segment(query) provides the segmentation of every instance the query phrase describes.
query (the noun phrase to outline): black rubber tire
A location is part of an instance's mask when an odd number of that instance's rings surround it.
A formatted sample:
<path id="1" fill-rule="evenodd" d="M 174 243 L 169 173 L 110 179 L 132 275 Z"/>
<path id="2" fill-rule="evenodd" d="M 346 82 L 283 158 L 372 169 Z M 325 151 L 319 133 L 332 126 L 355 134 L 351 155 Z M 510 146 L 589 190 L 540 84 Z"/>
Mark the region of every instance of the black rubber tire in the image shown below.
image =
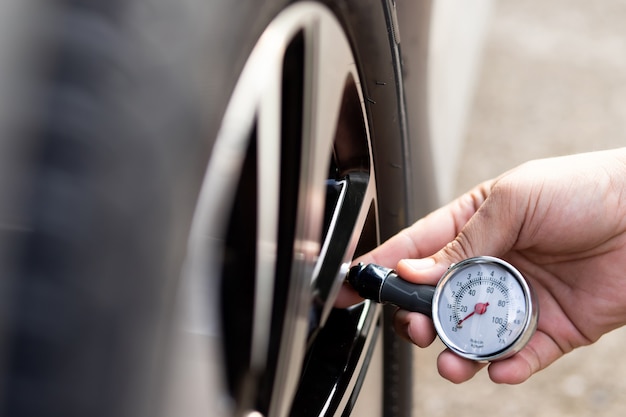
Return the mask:
<path id="1" fill-rule="evenodd" d="M 11 247 L 10 261 L 2 264 L 2 273 L 11 278 L 2 290 L 7 312 L 1 335 L 4 368 L 0 396 L 2 416 L 153 416 L 159 414 L 158 394 L 162 388 L 159 362 L 167 349 L 167 330 L 198 190 L 230 94 L 246 59 L 264 28 L 289 2 L 243 0 L 235 7 L 231 1 L 70 0 L 51 2 L 34 38 L 46 53 L 45 64 L 32 82 L 37 86 L 38 108 L 14 138 L 34 144 L 28 149 L 20 192 L 0 196 L 17 202 L 23 224 L 2 236 L 3 248 Z M 405 159 L 408 137 L 404 115 L 399 50 L 390 27 L 390 2 L 383 0 L 326 0 L 351 40 L 367 100 L 378 183 L 394 185 L 378 187 L 381 236 L 384 240 L 407 225 L 408 175 Z M 385 332 L 385 416 L 407 416 L 411 414 L 410 351 L 407 344 L 399 344 L 392 333 Z"/>
<path id="2" fill-rule="evenodd" d="M 408 225 L 411 219 L 410 206 L 411 193 L 409 189 L 411 166 L 407 164 L 406 154 L 410 151 L 403 86 L 399 44 L 393 29 L 392 2 L 385 0 L 350 1 L 330 5 L 344 23 L 346 31 L 351 37 L 362 80 L 364 92 L 367 96 L 374 161 L 378 185 L 378 211 L 381 240 L 386 240 Z M 397 337 L 392 329 L 391 321 L 395 308 L 385 308 L 382 332 L 384 352 L 383 408 L 382 415 L 388 417 L 408 417 L 412 415 L 412 347 Z"/>

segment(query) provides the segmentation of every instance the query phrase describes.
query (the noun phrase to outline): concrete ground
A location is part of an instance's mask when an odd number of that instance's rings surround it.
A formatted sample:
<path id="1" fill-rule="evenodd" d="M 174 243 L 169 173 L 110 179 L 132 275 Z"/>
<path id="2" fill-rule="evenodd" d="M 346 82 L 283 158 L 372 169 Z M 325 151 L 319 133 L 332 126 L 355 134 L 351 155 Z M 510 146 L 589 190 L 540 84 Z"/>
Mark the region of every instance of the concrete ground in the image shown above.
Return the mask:
<path id="1" fill-rule="evenodd" d="M 467 140 L 458 178 L 458 194 L 485 179 L 490 178 L 529 159 L 626 146 L 626 4 L 624 0 L 589 1 L 585 0 L 500 0 L 496 0 L 486 45 L 483 65 L 468 129 Z M 457 416 L 555 417 L 612 416 L 626 415 L 626 361 L 622 358 L 626 341 L 626 329 L 620 329 L 605 336 L 594 345 L 576 350 L 519 386 L 508 386 L 492 384 L 484 371 L 467 384 L 454 385 L 441 378 L 436 371 L 436 357 L 441 348 L 440 343 L 423 350 L 416 348 L 415 395 L 415 415 L 420 417 Z"/>

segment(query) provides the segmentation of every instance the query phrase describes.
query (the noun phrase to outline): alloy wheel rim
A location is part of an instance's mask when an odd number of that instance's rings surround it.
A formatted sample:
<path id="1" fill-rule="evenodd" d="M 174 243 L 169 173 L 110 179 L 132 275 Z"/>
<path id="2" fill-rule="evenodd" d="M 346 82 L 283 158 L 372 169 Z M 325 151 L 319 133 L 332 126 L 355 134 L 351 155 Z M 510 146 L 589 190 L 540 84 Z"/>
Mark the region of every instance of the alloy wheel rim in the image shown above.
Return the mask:
<path id="1" fill-rule="evenodd" d="M 220 339 L 228 383 L 223 389 L 223 398 L 235 397 L 237 415 L 256 409 L 269 416 L 286 416 L 294 409 L 314 415 L 335 415 L 352 406 L 371 353 L 381 309 L 368 301 L 345 311 L 334 311 L 333 304 L 355 252 L 363 252 L 378 243 L 374 172 L 364 95 L 350 45 L 339 22 L 328 9 L 317 3 L 301 2 L 288 7 L 269 24 L 250 55 L 228 105 L 209 164 L 192 225 L 185 278 L 189 287 L 187 329 Z M 238 284 L 224 284 L 240 273 L 253 277 L 240 282 L 250 287 L 246 308 L 224 306 L 237 296 Z M 345 354 L 328 359 L 324 352 L 335 349 L 333 336 L 324 333 L 335 331 L 345 335 Z M 250 324 L 239 334 L 226 328 L 224 315 L 241 315 L 240 322 Z M 243 244 L 233 236 L 236 228 L 250 230 L 254 243 Z M 323 375 L 327 386 L 320 386 L 317 362 L 332 370 Z M 326 392 L 322 401 L 309 395 L 313 383 L 317 391 Z M 227 264 L 231 251 L 234 259 L 253 259 L 246 263 Z M 253 216 L 246 214 L 253 205 Z"/>

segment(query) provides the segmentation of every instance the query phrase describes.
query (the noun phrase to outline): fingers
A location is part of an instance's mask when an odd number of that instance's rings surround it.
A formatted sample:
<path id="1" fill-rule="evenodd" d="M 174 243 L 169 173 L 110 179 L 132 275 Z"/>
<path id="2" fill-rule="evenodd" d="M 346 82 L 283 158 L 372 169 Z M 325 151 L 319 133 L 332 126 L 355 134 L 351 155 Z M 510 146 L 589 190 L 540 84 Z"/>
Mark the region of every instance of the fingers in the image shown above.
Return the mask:
<path id="1" fill-rule="evenodd" d="M 563 355 L 562 351 L 552 338 L 542 332 L 538 332 L 525 348 L 510 358 L 489 363 L 488 371 L 490 379 L 495 383 L 510 384 L 518 384 L 525 381 L 537 372 L 545 368 Z M 488 364 L 473 361 L 459 357 L 448 349 L 439 354 L 437 364 L 440 375 L 454 383 L 461 383 L 469 380 Z"/>
<path id="2" fill-rule="evenodd" d="M 538 331 L 533 337 L 526 347 L 510 358 L 492 363 L 489 368 L 489 375 L 492 381 L 497 383 L 514 384 L 522 383 L 535 373 L 545 368 L 565 354 L 554 340 L 544 332 Z"/>
<path id="3" fill-rule="evenodd" d="M 554 339 L 543 331 L 537 331 L 526 347 L 512 357 L 502 360 L 491 362 L 488 369 L 490 379 L 494 382 L 506 384 L 518 384 L 524 382 L 535 373 L 545 368 L 562 356 L 564 352 Z M 399 310 L 395 313 L 394 328 L 398 335 L 422 348 L 428 347 L 436 339 L 436 334 L 432 320 L 423 314 Z M 437 365 L 440 375 L 454 383 L 461 383 L 467 381 L 487 365 L 486 363 L 478 362 L 463 358 L 446 349 L 438 356 Z"/>
<path id="4" fill-rule="evenodd" d="M 428 258 L 418 259 L 404 259 L 400 261 L 396 267 L 396 271 L 402 278 L 415 283 L 422 284 L 435 285 L 445 272 L 450 265 L 441 262 L 437 262 L 433 256 Z"/>
<path id="5" fill-rule="evenodd" d="M 522 204 L 518 205 L 514 187 L 505 183 L 494 183 L 488 195 L 483 189 L 483 194 L 474 197 L 474 204 L 477 209 L 474 215 L 463 225 L 454 239 L 433 256 L 437 263 L 442 263 L 448 265 L 455 263 L 467 258 L 484 255 L 501 256 L 510 251 L 517 240 L 524 218 L 525 208 Z M 480 200 L 481 196 L 486 198 Z"/>
<path id="6" fill-rule="evenodd" d="M 439 230 L 439 237 L 447 236 L 446 242 L 436 241 L 441 245 L 439 250 L 425 259 L 401 260 L 397 266 L 397 272 L 403 278 L 413 282 L 434 285 L 450 265 L 471 257 L 487 255 L 499 257 L 509 252 L 515 245 L 524 219 L 525 207 L 521 204 L 517 204 L 514 191 L 510 185 L 504 182 L 486 182 L 442 209 L 423 219 L 427 225 L 418 229 L 417 225 L 407 230 L 412 234 L 415 246 L 428 237 L 418 237 L 417 233 L 434 228 L 437 223 L 443 228 Z M 446 221 L 439 217 L 447 217 Z M 427 245 L 419 245 L 420 249 Z M 420 252 L 413 249 L 413 253 Z"/>
<path id="7" fill-rule="evenodd" d="M 513 191 L 505 185 L 498 188 L 496 182 L 486 182 L 448 205 L 430 214 L 358 260 L 365 263 L 375 263 L 393 268 L 395 262 L 398 275 L 412 282 L 435 285 L 451 264 L 459 262 L 466 258 L 484 255 L 501 256 L 510 251 L 516 242 L 523 219 L 524 207 L 520 207 L 515 198 L 511 197 Z M 421 347 L 429 346 L 436 336 L 432 321 L 424 315 L 399 310 L 395 317 L 394 328 L 399 335 Z M 496 382 L 514 383 L 524 380 L 541 367 L 528 351 L 493 366 L 492 376 Z M 487 364 L 462 358 L 446 349 L 438 358 L 438 370 L 443 377 L 455 383 L 467 381 Z"/>
<path id="8" fill-rule="evenodd" d="M 436 334 L 434 327 L 431 320 L 423 314 L 405 311 L 406 310 L 398 310 L 395 316 L 394 323 L 394 329 L 398 335 L 422 348 L 428 347 L 434 341 Z M 478 372 L 487 365 L 486 363 L 478 362 L 463 358 L 446 349 L 438 357 L 437 364 L 440 375 L 445 378 L 454 383 L 461 383 L 470 379 Z"/>
<path id="9" fill-rule="evenodd" d="M 491 182 L 487 182 L 478 187 L 447 205 L 431 213 L 391 238 L 374 250 L 359 258 L 354 262 L 373 263 L 388 267 L 395 267 L 400 259 L 411 258 L 424 258 L 434 254 L 455 238 L 462 228 L 473 215 L 489 193 Z"/>
<path id="10" fill-rule="evenodd" d="M 425 315 L 400 309 L 396 313 L 394 319 L 394 329 L 398 335 L 420 347 L 424 348 L 430 345 L 434 341 L 436 334 L 432 321 Z"/>
<path id="11" fill-rule="evenodd" d="M 459 383 L 466 382 L 487 365 L 487 363 L 474 361 L 463 358 L 446 349 L 439 356 L 437 362 L 438 371 L 442 377 L 454 383 Z"/>
<path id="12" fill-rule="evenodd" d="M 399 275 L 409 280 L 434 285 L 449 265 L 444 262 L 436 262 L 435 257 L 420 264 L 420 260 L 414 258 L 422 258 L 433 255 L 457 236 L 461 229 L 474 214 L 489 193 L 491 182 L 487 182 L 449 204 L 433 212 L 397 234 L 372 251 L 354 260 L 353 264 L 361 262 L 365 264 L 372 263 L 391 268 L 395 267 L 401 259 L 409 258 L 413 260 L 398 266 Z M 341 290 L 335 305 L 339 307 L 346 307 L 363 300 L 353 291 L 345 286 Z"/>
<path id="13" fill-rule="evenodd" d="M 428 347 L 435 339 L 436 333 L 431 319 L 422 314 L 403 310 L 398 310 L 395 315 L 394 320 L 394 329 L 398 335 L 422 348 Z M 487 364 L 462 358 L 446 349 L 439 355 L 437 363 L 438 369 L 441 376 L 455 383 L 459 383 L 464 382 L 470 379 Z"/>
<path id="14" fill-rule="evenodd" d="M 398 335 L 422 348 L 428 347 L 436 338 L 436 334 L 432 320 L 423 314 L 402 310 L 398 310 L 395 315 L 394 320 L 394 329 Z M 439 355 L 437 363 L 438 369 L 441 376 L 455 383 L 459 383 L 464 382 L 470 379 L 487 364 L 469 360 L 460 357 L 446 349 Z"/>

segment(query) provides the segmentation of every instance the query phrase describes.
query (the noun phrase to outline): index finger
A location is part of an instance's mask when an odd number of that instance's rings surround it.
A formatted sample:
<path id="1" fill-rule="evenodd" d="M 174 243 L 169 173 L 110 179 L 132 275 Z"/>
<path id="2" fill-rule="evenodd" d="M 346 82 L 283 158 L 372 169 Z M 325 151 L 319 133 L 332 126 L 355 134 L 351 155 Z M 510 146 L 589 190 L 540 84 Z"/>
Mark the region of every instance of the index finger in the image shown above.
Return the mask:
<path id="1" fill-rule="evenodd" d="M 482 184 L 448 204 L 431 213 L 397 234 L 372 251 L 356 259 L 354 263 L 374 263 L 387 267 L 394 268 L 400 260 L 408 258 L 424 258 L 434 254 L 455 238 L 464 226 L 488 196 L 491 185 L 491 181 Z"/>

